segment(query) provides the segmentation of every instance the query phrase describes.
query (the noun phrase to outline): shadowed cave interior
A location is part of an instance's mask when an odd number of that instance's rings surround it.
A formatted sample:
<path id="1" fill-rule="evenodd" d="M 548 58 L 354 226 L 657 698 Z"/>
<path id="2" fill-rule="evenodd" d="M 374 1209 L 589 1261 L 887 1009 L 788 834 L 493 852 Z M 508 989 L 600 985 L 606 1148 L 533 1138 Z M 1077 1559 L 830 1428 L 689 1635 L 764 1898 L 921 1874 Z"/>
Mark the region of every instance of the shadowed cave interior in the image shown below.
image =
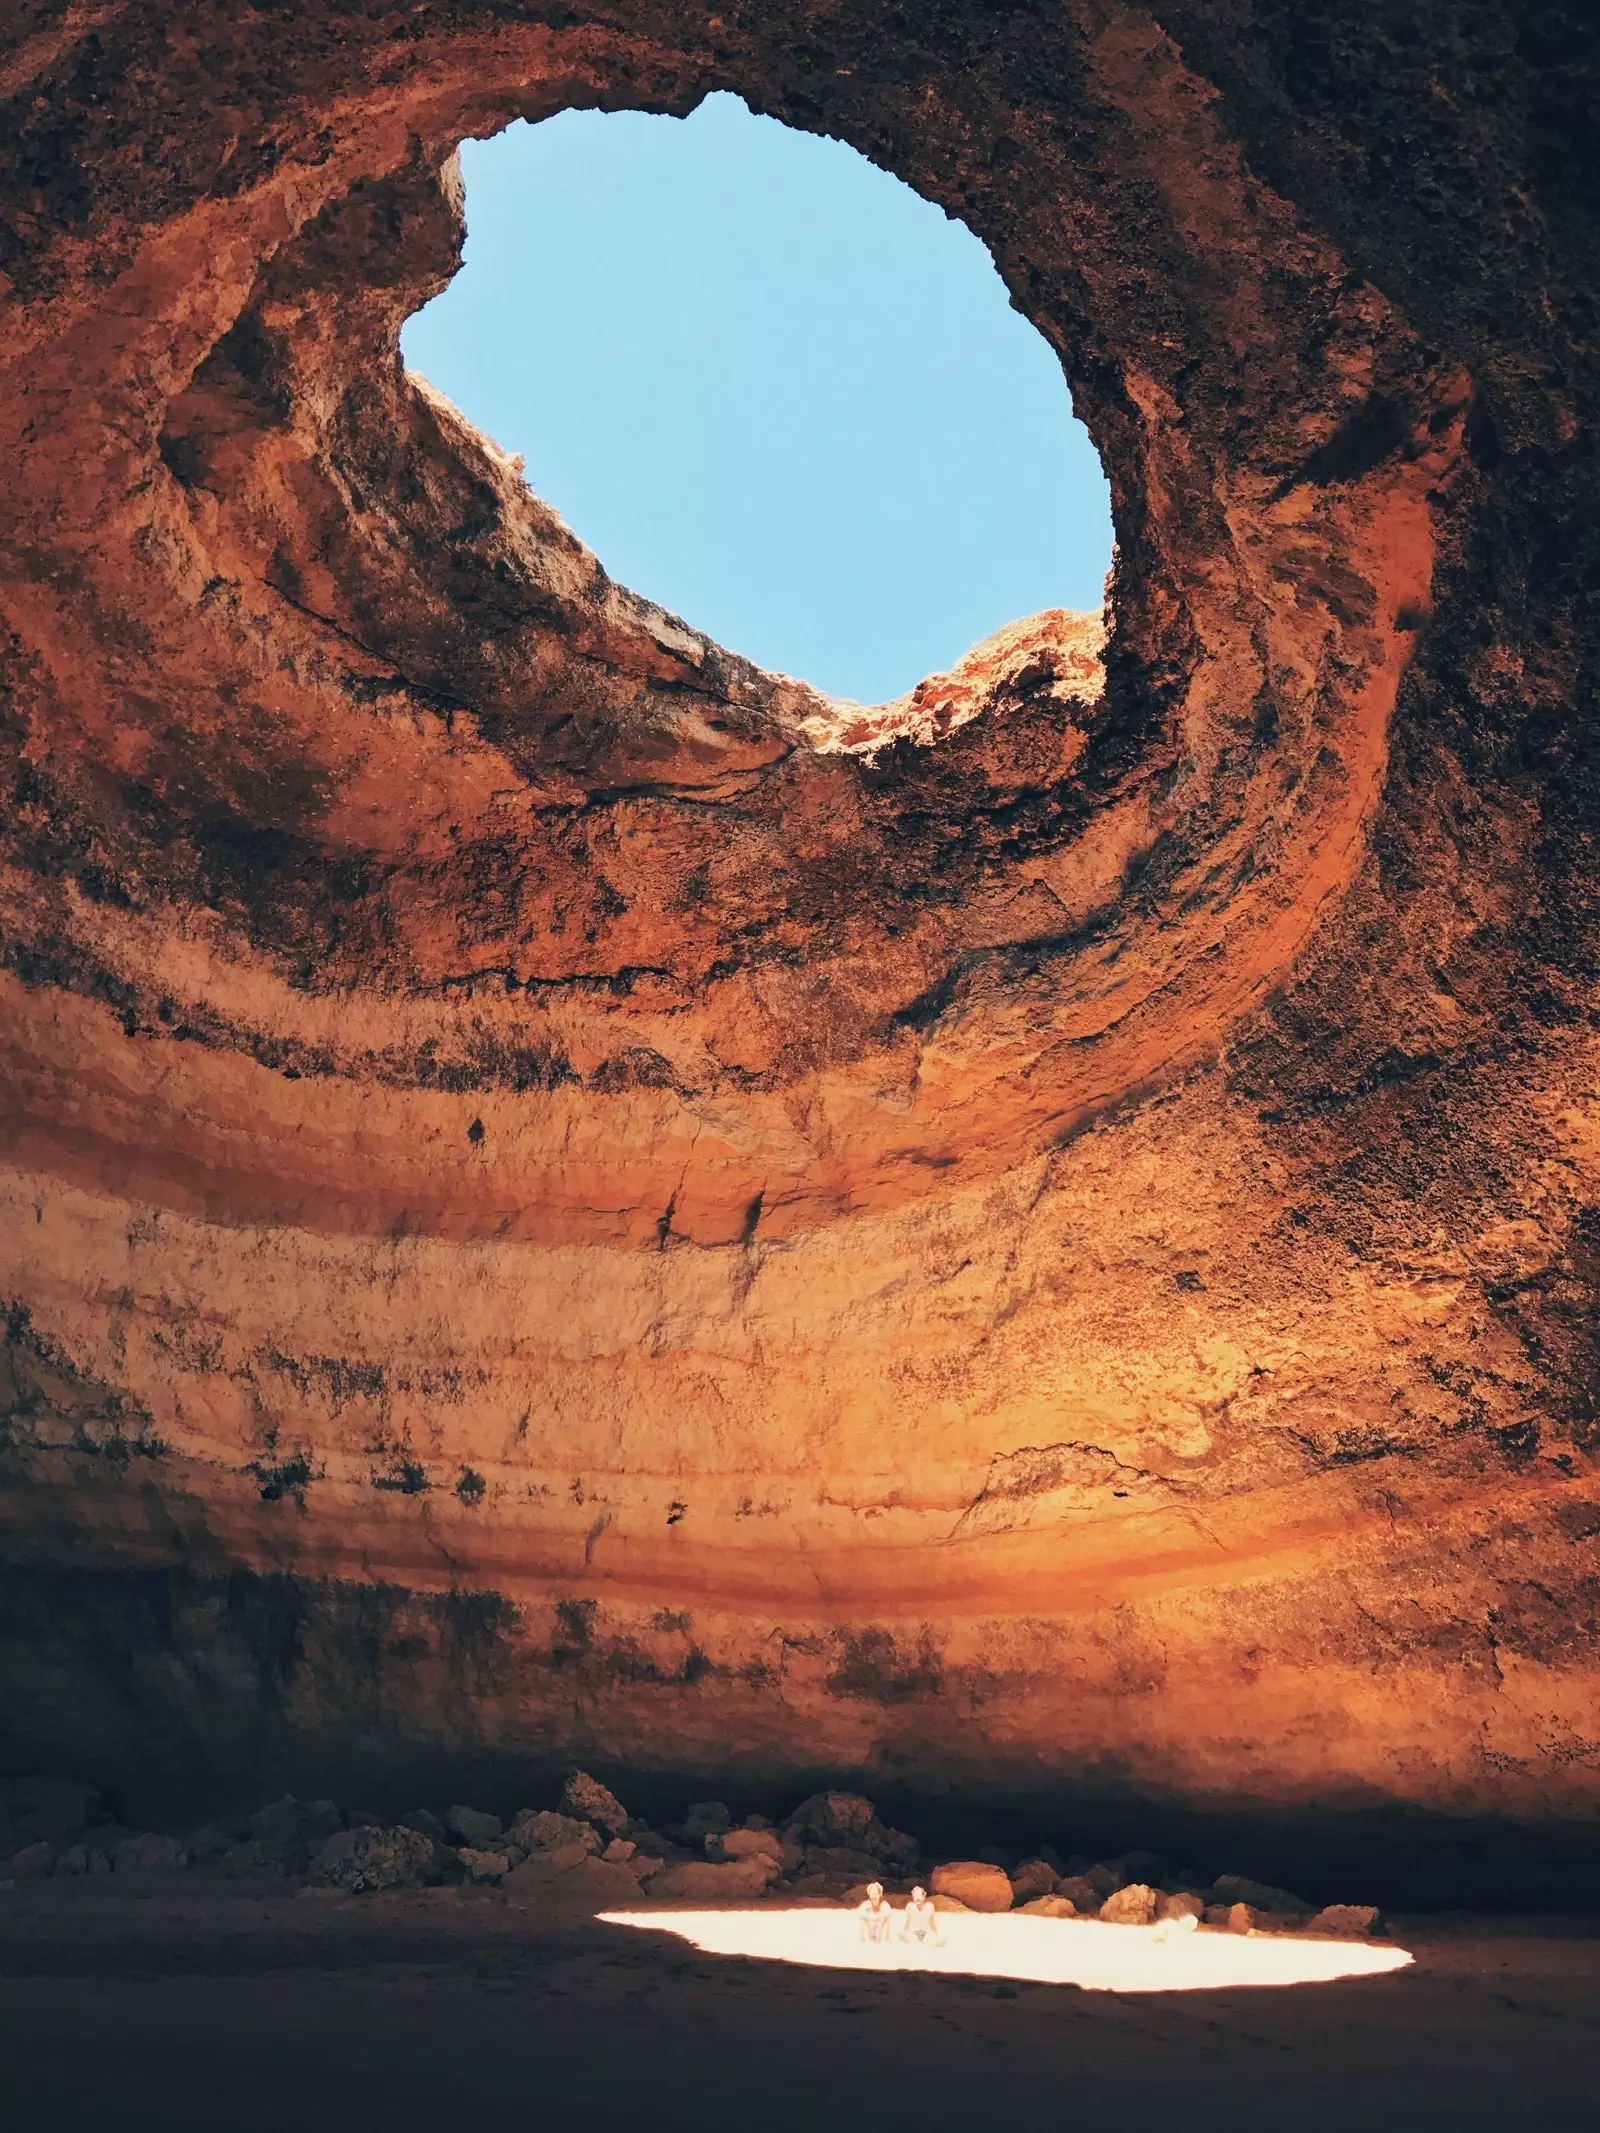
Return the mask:
<path id="1" fill-rule="evenodd" d="M 66 1946 L 85 1834 L 223 1827 L 288 1790 L 365 1828 L 464 1799 L 501 1821 L 590 1771 L 648 1828 L 705 1799 L 779 1825 L 803 1796 L 868 1800 L 934 1858 L 1055 1851 L 1057 1882 L 1138 1850 L 1329 1903 L 1450 1911 L 1595 1909 L 1599 1098 L 1596 1090 L 1594 28 L 1573 8 L 1147 6 L 870 9 L 348 7 L 67 10 L 40 0 L 0 48 L 0 399 L 12 492 L 0 579 L 0 1298 L 0 1746 L 24 1898 Z M 681 114 L 716 92 L 858 149 L 971 228 L 1062 365 L 1109 480 L 1119 542 L 1105 613 L 1029 616 L 895 701 L 864 709 L 753 665 L 612 579 L 491 441 L 401 363 L 399 329 L 456 272 L 464 227 L 456 144 L 572 108 Z M 307 1822 L 258 1859 L 263 1903 L 312 1870 Z M 40 1775 L 100 1788 L 83 1828 L 45 1832 Z M 109 1847 L 111 1884 L 142 1885 L 176 1853 Z M 812 1888 L 840 1897 L 872 1853 L 814 1866 Z"/>

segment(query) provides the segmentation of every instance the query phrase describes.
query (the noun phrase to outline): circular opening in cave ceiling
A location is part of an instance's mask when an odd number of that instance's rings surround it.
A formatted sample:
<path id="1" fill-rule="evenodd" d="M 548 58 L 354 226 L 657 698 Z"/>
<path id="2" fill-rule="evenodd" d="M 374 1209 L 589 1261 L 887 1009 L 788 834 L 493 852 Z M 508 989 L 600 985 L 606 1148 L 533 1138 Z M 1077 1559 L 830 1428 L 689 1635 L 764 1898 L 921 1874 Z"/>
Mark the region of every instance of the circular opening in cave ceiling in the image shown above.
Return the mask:
<path id="1" fill-rule="evenodd" d="M 988 252 L 968 229 L 841 141 L 796 132 L 719 93 L 682 120 L 639 112 L 570 111 L 463 148 L 469 235 L 463 270 L 404 330 L 406 360 L 504 447 L 525 457 L 528 480 L 623 581 L 768 668 L 800 675 L 836 696 L 879 703 L 955 661 L 1005 623 L 1045 608 L 1098 609 L 1112 543 L 1106 481 L 1052 349 L 1012 305 Z"/>

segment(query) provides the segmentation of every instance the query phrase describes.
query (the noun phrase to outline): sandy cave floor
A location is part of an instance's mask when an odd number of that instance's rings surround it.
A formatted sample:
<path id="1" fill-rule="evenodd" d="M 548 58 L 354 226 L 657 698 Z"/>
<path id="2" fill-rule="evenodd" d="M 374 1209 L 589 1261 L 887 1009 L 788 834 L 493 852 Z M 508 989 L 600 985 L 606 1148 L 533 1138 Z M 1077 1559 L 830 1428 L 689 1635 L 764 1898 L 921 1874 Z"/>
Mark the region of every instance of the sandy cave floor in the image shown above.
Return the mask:
<path id="1" fill-rule="evenodd" d="M 218 1889 L 116 1891 L 78 1885 L 0 1891 L 0 2052 L 8 2133 L 79 2128 L 264 2129 L 562 2128 L 807 2129 L 830 2126 L 842 2110 L 877 2128 L 1068 2124 L 1093 2114 L 1120 2128 L 1420 2128 L 1592 2129 L 1600 2093 L 1600 1919 L 1405 1919 L 1392 1934 L 1416 1959 L 1391 1975 L 1284 1989 L 1126 1995 L 969 1977 L 825 1970 L 703 1954 L 672 1935 L 628 1930 L 561 1907 L 519 1908 L 493 1890 L 312 1901 Z"/>

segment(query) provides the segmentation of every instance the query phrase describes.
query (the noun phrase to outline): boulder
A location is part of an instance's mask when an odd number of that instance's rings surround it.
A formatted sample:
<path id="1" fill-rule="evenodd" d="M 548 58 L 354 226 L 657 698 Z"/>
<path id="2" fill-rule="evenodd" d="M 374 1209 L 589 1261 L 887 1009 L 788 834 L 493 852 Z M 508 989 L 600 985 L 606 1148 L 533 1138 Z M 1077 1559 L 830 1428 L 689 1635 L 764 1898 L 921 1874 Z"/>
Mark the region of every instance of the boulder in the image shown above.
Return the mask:
<path id="1" fill-rule="evenodd" d="M 879 1879 L 884 1869 L 882 1863 L 874 1854 L 857 1848 L 813 1845 L 807 1846 L 802 1856 L 802 1871 L 809 1876 L 821 1876 L 849 1881 Z"/>
<path id="2" fill-rule="evenodd" d="M 1041 1858 L 1033 1858 L 1021 1864 L 1010 1876 L 1013 1886 L 1017 1906 L 1022 1907 L 1036 1898 L 1055 1895 L 1059 1884 L 1059 1877 L 1053 1868 Z"/>
<path id="3" fill-rule="evenodd" d="M 974 1907 L 953 1896 L 933 1890 L 930 1894 L 930 1899 L 936 1912 L 955 1914 L 970 1914 Z"/>
<path id="4" fill-rule="evenodd" d="M 562 1811 L 575 1818 L 588 1821 L 609 1838 L 620 1837 L 628 1829 L 629 1817 L 619 1801 L 603 1784 L 582 1771 L 573 1770 L 566 1779 L 560 1802 Z"/>
<path id="5" fill-rule="evenodd" d="M 1368 1936 L 1376 1929 L 1379 1915 L 1376 1907 L 1364 1905 L 1337 1904 L 1324 1907 L 1304 1923 L 1303 1931 L 1343 1938 L 1358 1938 Z"/>
<path id="6" fill-rule="evenodd" d="M 313 1857 L 328 1838 L 342 1829 L 343 1821 L 337 1806 L 329 1800 L 302 1801 L 292 1795 L 286 1795 L 249 1816 L 250 1842 L 259 1847 L 267 1870 L 297 1876 L 306 1872 Z"/>
<path id="7" fill-rule="evenodd" d="M 1090 1866 L 1081 1878 L 1096 1891 L 1098 1900 L 1103 1902 L 1107 1897 L 1128 1884 L 1130 1877 L 1123 1873 L 1120 1867 L 1103 1862 Z"/>
<path id="8" fill-rule="evenodd" d="M 58 1847 L 47 1840 L 37 1840 L 18 1849 L 10 1861 L 9 1874 L 18 1879 L 41 1879 L 50 1876 L 54 1871 Z"/>
<path id="9" fill-rule="evenodd" d="M 469 1880 L 476 1884 L 497 1884 L 511 1871 L 512 1861 L 505 1851 L 481 1850 L 462 1845 L 458 1854 L 459 1861 Z"/>
<path id="10" fill-rule="evenodd" d="M 283 1877 L 289 1870 L 283 1863 L 280 1855 L 255 1839 L 249 1839 L 231 1846 L 222 1856 L 219 1864 L 229 1879 L 252 1879 L 269 1875 Z"/>
<path id="11" fill-rule="evenodd" d="M 401 1826 L 386 1828 L 363 1827 L 334 1833 L 323 1842 L 311 1865 L 313 1884 L 350 1893 L 365 1893 L 422 1886 L 430 1878 L 435 1866 L 435 1843 L 423 1833 Z"/>
<path id="12" fill-rule="evenodd" d="M 1157 1891 L 1156 1916 L 1158 1920 L 1176 1919 L 1187 1916 L 1198 1922 L 1203 1917 L 1205 1906 L 1202 1898 L 1189 1891 L 1184 1890 L 1171 1892 Z"/>
<path id="13" fill-rule="evenodd" d="M 830 1790 L 815 1794 L 802 1801 L 789 1816 L 786 1827 L 802 1845 L 868 1850 L 865 1840 L 875 1818 L 875 1810 L 870 1800 L 847 1792 Z"/>
<path id="14" fill-rule="evenodd" d="M 1211 1901 L 1228 1907 L 1241 1902 L 1264 1911 L 1308 1915 L 1316 1908 L 1293 1893 L 1272 1885 L 1262 1884 L 1241 1876 L 1226 1874 L 1218 1876 L 1212 1886 Z"/>
<path id="15" fill-rule="evenodd" d="M 719 1863 L 708 1860 L 683 1862 L 669 1867 L 648 1882 L 646 1891 L 652 1898 L 677 1901 L 715 1901 L 763 1895 L 773 1875 L 773 1862 L 763 1856 Z"/>
<path id="16" fill-rule="evenodd" d="M 500 1844 L 504 1834 L 504 1826 L 499 1817 L 461 1804 L 448 1808 L 443 1818 L 446 1832 L 464 1846 L 487 1850 Z"/>
<path id="17" fill-rule="evenodd" d="M 934 1869 L 929 1886 L 934 1894 L 953 1896 L 969 1910 L 992 1913 L 1008 1911 L 1012 1906 L 1013 1888 L 1009 1877 L 1003 1870 L 987 1862 L 970 1860 L 949 1863 Z"/>
<path id="18" fill-rule="evenodd" d="M 1069 1918 L 1077 1915 L 1075 1905 L 1068 1899 L 1056 1894 L 1044 1894 L 1016 1905 L 1018 1915 L 1028 1915 L 1052 1918 Z"/>
<path id="19" fill-rule="evenodd" d="M 540 1849 L 531 1850 L 524 1854 L 509 1849 L 506 1855 L 512 1861 L 514 1870 L 531 1881 L 550 1882 L 582 1865 L 586 1859 L 596 1856 L 595 1844 L 567 1843 Z"/>
<path id="20" fill-rule="evenodd" d="M 525 1811 L 516 1818 L 507 1837 L 506 1848 L 516 1854 L 527 1856 L 577 1848 L 579 1857 L 600 1850 L 600 1841 L 595 1830 L 587 1821 L 550 1811 Z"/>
<path id="21" fill-rule="evenodd" d="M 1146 1883 L 1136 1882 L 1127 1885 L 1108 1896 L 1100 1907 L 1099 1916 L 1105 1922 L 1126 1925 L 1147 1925 L 1155 1920 L 1157 1905 L 1157 1892 Z"/>
<path id="22" fill-rule="evenodd" d="M 1236 1933 L 1286 1933 L 1298 1931 L 1304 1921 L 1304 1913 L 1277 1911 L 1239 1901 L 1226 1907 L 1225 1918 L 1228 1929 Z M 1212 1907 L 1207 1907 L 1206 1922 L 1211 1923 Z"/>
<path id="23" fill-rule="evenodd" d="M 733 1817 L 724 1802 L 708 1801 L 692 1804 L 681 1822 L 670 1832 L 687 1850 L 702 1850 L 707 1835 L 724 1833 L 733 1829 Z"/>
<path id="24" fill-rule="evenodd" d="M 427 1836 L 436 1842 L 446 1842 L 446 1832 L 442 1821 L 427 1808 L 418 1808 L 400 1817 L 397 1826 L 411 1829 Z"/>
<path id="25" fill-rule="evenodd" d="M 188 1851 L 176 1837 L 156 1833 L 142 1832 L 123 1839 L 116 1847 L 113 1857 L 114 1871 L 120 1875 L 163 1875 L 183 1870 L 191 1863 Z"/>
<path id="26" fill-rule="evenodd" d="M 243 1818 L 223 1818 L 206 1822 L 189 1831 L 184 1841 L 192 1861 L 198 1864 L 217 1862 L 238 1843 L 249 1837 L 249 1822 Z"/>
<path id="27" fill-rule="evenodd" d="M 707 1855 L 725 1860 L 744 1858 L 764 1858 L 771 1861 L 775 1871 L 781 1871 L 783 1848 L 779 1838 L 773 1830 L 744 1828 L 721 1836 L 707 1837 Z"/>
<path id="28" fill-rule="evenodd" d="M 631 1839 L 613 1838 L 605 1847 L 600 1856 L 604 1862 L 614 1865 L 628 1865 L 633 1859 L 638 1850 L 637 1844 Z"/>
<path id="29" fill-rule="evenodd" d="M 1071 1901 L 1079 1915 L 1095 1917 L 1108 1891 L 1102 1891 L 1084 1875 L 1066 1875 L 1059 1880 L 1055 1892 Z"/>

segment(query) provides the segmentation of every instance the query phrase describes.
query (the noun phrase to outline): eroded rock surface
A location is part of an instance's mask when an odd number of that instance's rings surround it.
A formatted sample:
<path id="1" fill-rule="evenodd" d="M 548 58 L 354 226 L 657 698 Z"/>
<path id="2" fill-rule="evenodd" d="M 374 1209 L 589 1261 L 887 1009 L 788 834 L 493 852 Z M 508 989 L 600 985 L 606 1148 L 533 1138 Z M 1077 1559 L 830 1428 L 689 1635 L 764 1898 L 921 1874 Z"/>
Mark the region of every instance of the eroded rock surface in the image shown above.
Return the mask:
<path id="1" fill-rule="evenodd" d="M 1595 627 L 1592 26 L 1571 7 L 1236 10 L 1205 0 L 996 11 L 681 7 L 183 10 L 30 1 L 0 47 L 0 429 L 9 477 L 0 574 L 0 1160 L 6 1634 L 0 1692 L 19 1761 L 102 1774 L 271 1771 L 315 1785 L 475 1761 L 865 1778 L 995 1798 L 1118 1793 L 1185 1805 L 1583 1818 L 1595 1808 L 1597 1179 L 1592 707 Z M 971 224 L 1064 364 L 1112 480 L 1120 547 L 1103 656 L 1095 618 L 1037 617 L 894 707 L 845 707 L 750 667 L 612 582 L 497 451 L 397 359 L 399 323 L 453 272 L 461 237 L 456 142 L 577 103 L 680 111 L 715 88 L 855 144 Z"/>

